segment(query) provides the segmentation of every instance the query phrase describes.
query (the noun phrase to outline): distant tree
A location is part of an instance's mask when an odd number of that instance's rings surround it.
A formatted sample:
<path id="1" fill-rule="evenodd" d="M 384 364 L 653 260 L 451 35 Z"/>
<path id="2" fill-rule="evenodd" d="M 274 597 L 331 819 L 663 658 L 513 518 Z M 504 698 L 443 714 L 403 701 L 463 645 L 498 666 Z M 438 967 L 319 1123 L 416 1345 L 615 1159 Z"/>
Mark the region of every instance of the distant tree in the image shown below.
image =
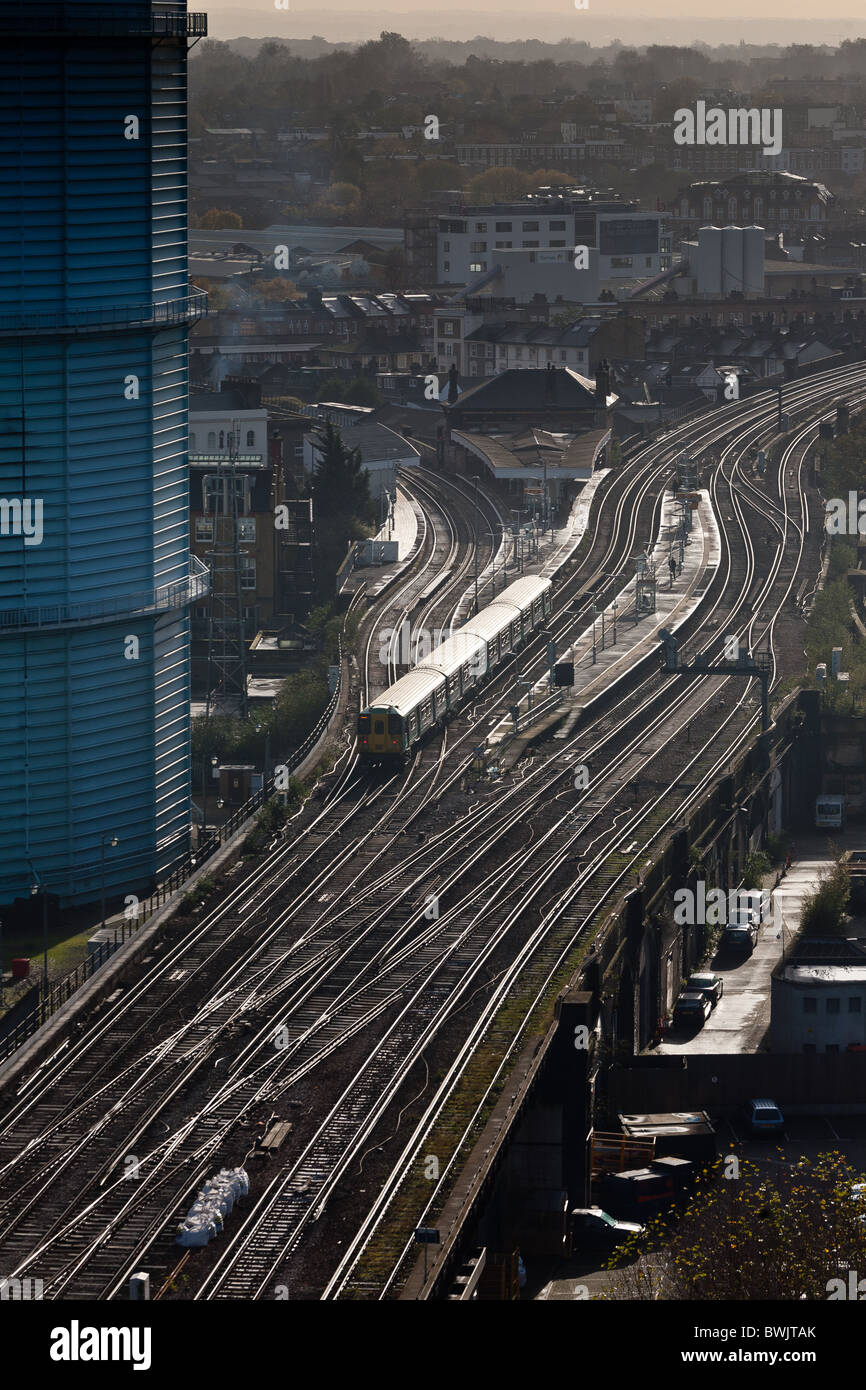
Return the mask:
<path id="1" fill-rule="evenodd" d="M 494 201 L 504 201 L 523 196 L 535 187 L 534 177 L 511 166 L 489 169 L 472 179 L 469 186 L 469 193 L 472 200 L 484 203 Z"/>
<path id="2" fill-rule="evenodd" d="M 223 310 L 229 306 L 231 299 L 225 288 L 216 282 L 205 277 L 191 277 L 190 283 L 208 294 L 208 307 L 211 312 Z"/>
<path id="3" fill-rule="evenodd" d="M 419 195 L 426 196 L 443 189 L 462 188 L 465 176 L 464 172 L 458 164 L 439 159 L 428 159 L 420 162 L 416 167 L 416 179 Z"/>
<path id="4" fill-rule="evenodd" d="M 332 205 L 338 208 L 346 208 L 358 204 L 360 200 L 360 190 L 358 186 L 348 181 L 338 181 L 329 185 L 322 195 L 321 201 Z"/>
<path id="5" fill-rule="evenodd" d="M 845 916 L 850 894 L 850 875 L 847 864 L 838 856 L 830 867 L 821 872 L 816 887 L 806 893 L 802 901 L 799 931 L 800 936 L 838 935 L 846 920 Z"/>
<path id="6" fill-rule="evenodd" d="M 256 278 L 253 283 L 254 292 L 260 299 L 271 303 L 292 302 L 303 298 L 302 292 L 298 290 L 297 285 L 291 280 L 278 277 L 270 278 Z"/>
<path id="7" fill-rule="evenodd" d="M 815 1162 L 780 1162 L 772 1169 L 733 1154 L 724 1157 L 700 1179 L 695 1195 L 678 1221 L 651 1221 L 644 1237 L 620 1247 L 610 1267 L 640 1251 L 637 1259 L 617 1271 L 607 1296 L 624 1300 L 744 1301 L 781 1300 L 822 1300 L 847 1297 L 848 1270 L 862 1270 L 866 1259 L 866 1226 L 863 1205 L 852 1196 L 851 1187 L 863 1178 L 837 1153 L 819 1154 Z"/>
<path id="8" fill-rule="evenodd" d="M 534 171 L 531 176 L 539 186 L 563 187 L 574 185 L 574 175 L 562 170 L 542 168 Z"/>
<path id="9" fill-rule="evenodd" d="M 320 518 L 348 516 L 369 520 L 373 514 L 368 478 L 363 466 L 360 449 L 346 446 L 339 429 L 326 419 L 322 429 L 315 434 L 317 457 L 313 475 L 312 491 L 316 515 Z"/>
<path id="10" fill-rule="evenodd" d="M 243 229 L 243 219 L 236 213 L 224 209 L 210 208 L 199 220 L 199 224 L 202 229 Z"/>

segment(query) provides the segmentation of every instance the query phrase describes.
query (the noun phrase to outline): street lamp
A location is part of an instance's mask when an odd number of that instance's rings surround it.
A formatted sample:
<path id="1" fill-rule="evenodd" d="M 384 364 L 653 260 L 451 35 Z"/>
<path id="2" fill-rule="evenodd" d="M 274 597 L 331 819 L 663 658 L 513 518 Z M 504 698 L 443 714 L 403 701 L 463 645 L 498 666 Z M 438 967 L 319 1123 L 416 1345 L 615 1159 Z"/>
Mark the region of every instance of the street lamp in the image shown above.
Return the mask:
<path id="1" fill-rule="evenodd" d="M 116 847 L 119 842 L 118 837 L 110 832 L 103 832 L 101 836 L 101 925 L 104 930 L 106 924 L 105 919 L 106 915 L 105 906 L 105 854 L 106 842 L 112 847 Z"/>

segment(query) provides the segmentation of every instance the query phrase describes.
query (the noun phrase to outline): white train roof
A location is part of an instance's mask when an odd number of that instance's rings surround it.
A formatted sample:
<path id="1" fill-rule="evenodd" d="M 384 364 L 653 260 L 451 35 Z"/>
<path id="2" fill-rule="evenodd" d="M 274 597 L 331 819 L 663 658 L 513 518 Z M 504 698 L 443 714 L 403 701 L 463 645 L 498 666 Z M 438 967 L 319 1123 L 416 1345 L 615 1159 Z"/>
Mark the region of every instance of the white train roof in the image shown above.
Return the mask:
<path id="1" fill-rule="evenodd" d="M 431 695 L 433 691 L 445 687 L 445 678 L 440 672 L 422 667 L 416 667 L 400 678 L 393 684 L 369 702 L 365 709 L 371 710 L 392 708 L 404 717 L 422 701 Z"/>
<path id="2" fill-rule="evenodd" d="M 418 663 L 416 669 L 433 668 L 449 678 L 467 663 L 473 661 L 481 654 L 483 658 L 481 675 L 486 668 L 486 639 L 470 630 L 464 628 L 435 648 L 433 652 Z"/>

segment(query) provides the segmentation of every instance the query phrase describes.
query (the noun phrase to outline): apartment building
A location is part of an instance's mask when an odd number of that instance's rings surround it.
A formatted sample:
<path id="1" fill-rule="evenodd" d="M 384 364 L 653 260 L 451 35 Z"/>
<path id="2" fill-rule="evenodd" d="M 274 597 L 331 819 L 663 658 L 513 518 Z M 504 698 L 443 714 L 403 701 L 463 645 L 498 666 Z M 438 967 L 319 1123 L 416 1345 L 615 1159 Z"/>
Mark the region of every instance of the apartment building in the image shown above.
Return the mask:
<path id="1" fill-rule="evenodd" d="M 617 275 L 639 275 L 649 277 L 669 268 L 671 251 L 664 214 L 639 212 L 632 203 L 553 200 L 550 204 L 528 202 L 460 208 L 438 218 L 436 258 L 438 284 L 464 284 L 491 270 L 498 262 L 497 252 L 564 249 L 570 256 L 577 244 L 598 252 L 597 275 L 601 281 Z"/>

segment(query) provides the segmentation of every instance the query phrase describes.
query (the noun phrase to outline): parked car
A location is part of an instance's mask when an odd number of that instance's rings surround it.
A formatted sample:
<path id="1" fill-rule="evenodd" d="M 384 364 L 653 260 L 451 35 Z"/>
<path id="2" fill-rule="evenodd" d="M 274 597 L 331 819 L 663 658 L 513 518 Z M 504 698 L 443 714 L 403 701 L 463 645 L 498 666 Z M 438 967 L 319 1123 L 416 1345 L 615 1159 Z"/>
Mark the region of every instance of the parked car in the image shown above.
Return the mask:
<path id="1" fill-rule="evenodd" d="M 712 1011 L 712 1005 L 707 997 L 701 991 L 686 991 L 679 996 L 674 1006 L 672 1018 L 674 1028 L 688 1027 L 700 1028 Z"/>
<path id="2" fill-rule="evenodd" d="M 719 946 L 720 952 L 750 956 L 758 939 L 758 928 L 753 922 L 745 923 L 728 923 L 723 931 Z"/>
<path id="3" fill-rule="evenodd" d="M 757 907 L 753 906 L 739 905 L 731 911 L 728 920 L 728 926 L 746 926 L 753 927 L 757 932 L 762 916 L 761 910 Z"/>
<path id="4" fill-rule="evenodd" d="M 574 1208 L 571 1213 L 573 1239 L 575 1248 L 586 1247 L 600 1247 L 610 1249 L 633 1236 L 642 1234 L 645 1228 L 638 1223 L 616 1219 L 597 1206 L 586 1208 Z"/>
<path id="5" fill-rule="evenodd" d="M 691 993 L 695 992 L 703 994 L 710 1002 L 713 1007 L 718 1003 L 724 992 L 724 981 L 720 976 L 710 973 L 697 973 L 690 976 L 687 982 L 686 990 Z"/>
<path id="6" fill-rule="evenodd" d="M 768 1098 L 749 1100 L 744 1109 L 744 1119 L 749 1132 L 756 1137 L 783 1134 L 785 1122 L 782 1113 L 776 1103 Z"/>

